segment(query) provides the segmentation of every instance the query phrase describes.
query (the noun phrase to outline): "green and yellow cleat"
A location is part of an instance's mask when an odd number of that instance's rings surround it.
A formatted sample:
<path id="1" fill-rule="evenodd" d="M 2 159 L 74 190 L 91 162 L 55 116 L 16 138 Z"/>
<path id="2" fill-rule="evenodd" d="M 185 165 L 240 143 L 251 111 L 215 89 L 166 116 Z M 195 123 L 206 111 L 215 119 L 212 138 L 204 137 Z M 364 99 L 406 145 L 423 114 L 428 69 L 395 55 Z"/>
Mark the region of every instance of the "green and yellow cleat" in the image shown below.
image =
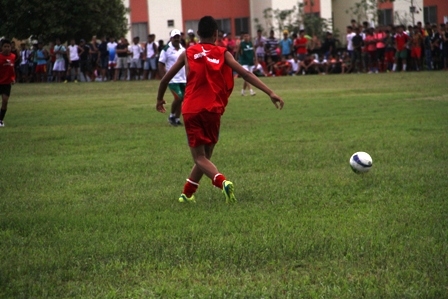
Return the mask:
<path id="1" fill-rule="evenodd" d="M 187 202 L 192 203 L 196 203 L 195 198 L 195 197 L 193 194 L 190 198 L 185 195 L 186 194 L 181 194 L 178 200 L 182 203 Z"/>
<path id="2" fill-rule="evenodd" d="M 232 182 L 230 181 L 224 180 L 222 186 L 222 191 L 226 198 L 226 203 L 233 203 L 237 201 L 234 194 L 234 186 Z"/>

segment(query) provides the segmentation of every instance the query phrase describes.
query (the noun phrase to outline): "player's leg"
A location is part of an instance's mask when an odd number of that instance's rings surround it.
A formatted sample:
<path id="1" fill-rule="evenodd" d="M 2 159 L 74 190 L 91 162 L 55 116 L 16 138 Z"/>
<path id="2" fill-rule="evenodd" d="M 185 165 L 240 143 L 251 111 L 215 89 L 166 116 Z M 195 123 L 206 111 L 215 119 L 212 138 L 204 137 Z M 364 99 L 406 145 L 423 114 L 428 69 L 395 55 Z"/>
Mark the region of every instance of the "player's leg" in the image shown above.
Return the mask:
<path id="1" fill-rule="evenodd" d="M 402 60 L 402 71 L 406 71 L 407 69 L 407 50 L 406 49 L 402 51 L 401 51 L 400 55 Z"/>
<path id="2" fill-rule="evenodd" d="M 10 94 L 11 86 L 10 84 L 6 85 L 0 85 L 0 95 L 1 93 L 2 102 L 0 112 L 0 127 L 4 127 L 4 125 L 3 121 L 7 110 L 7 106 Z"/>
<path id="3" fill-rule="evenodd" d="M 171 125 L 175 126 L 182 125 L 180 119 L 182 103 L 184 97 L 185 89 L 185 84 L 183 83 L 169 83 L 169 88 L 173 95 L 174 99 L 171 108 L 170 117 L 169 115 L 168 121 Z"/>

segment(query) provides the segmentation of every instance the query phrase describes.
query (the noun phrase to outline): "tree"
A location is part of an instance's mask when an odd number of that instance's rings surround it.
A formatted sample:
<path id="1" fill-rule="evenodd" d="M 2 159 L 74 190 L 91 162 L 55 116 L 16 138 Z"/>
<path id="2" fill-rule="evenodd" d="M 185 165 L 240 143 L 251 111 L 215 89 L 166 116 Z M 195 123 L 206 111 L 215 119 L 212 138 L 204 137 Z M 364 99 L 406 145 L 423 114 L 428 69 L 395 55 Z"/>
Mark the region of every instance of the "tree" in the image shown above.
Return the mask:
<path id="1" fill-rule="evenodd" d="M 124 6 L 122 0 L 47 0 L 43 1 L 37 0 L 1 0 L 0 5 L 0 30 L 1 34 L 11 38 L 23 39 L 32 37 L 39 40 L 45 42 L 59 38 L 63 41 L 73 38 L 79 40 L 80 38 L 89 39 L 94 35 L 100 36 L 105 35 L 118 37 L 123 35 L 128 30 L 127 26 L 126 14 L 127 10 Z"/>
<path id="2" fill-rule="evenodd" d="M 381 12 L 377 9 L 381 3 L 389 2 L 393 2 L 396 0 L 361 0 L 356 3 L 346 11 L 347 14 L 351 14 L 352 18 L 356 20 L 358 24 L 364 21 L 371 23 L 375 23 L 374 24 L 378 22 L 378 17 Z"/>

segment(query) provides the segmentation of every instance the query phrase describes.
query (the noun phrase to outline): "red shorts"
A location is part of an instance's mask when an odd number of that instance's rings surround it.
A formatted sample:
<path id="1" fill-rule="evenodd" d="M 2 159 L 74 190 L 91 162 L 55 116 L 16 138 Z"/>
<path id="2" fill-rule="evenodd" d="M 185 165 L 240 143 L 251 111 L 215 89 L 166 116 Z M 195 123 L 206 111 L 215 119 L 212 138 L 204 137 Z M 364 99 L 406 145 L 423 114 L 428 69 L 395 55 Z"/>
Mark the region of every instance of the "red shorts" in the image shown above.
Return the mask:
<path id="1" fill-rule="evenodd" d="M 411 50 L 411 57 L 414 58 L 421 58 L 422 50 L 420 47 L 413 47 Z"/>
<path id="2" fill-rule="evenodd" d="M 44 65 L 37 65 L 35 71 L 35 73 L 46 73 L 46 64 L 42 64 Z"/>
<path id="3" fill-rule="evenodd" d="M 390 63 L 394 62 L 394 59 L 395 55 L 394 51 L 386 51 L 385 54 L 385 59 L 384 57 L 385 62 L 389 62 Z"/>
<path id="4" fill-rule="evenodd" d="M 219 135 L 220 123 L 221 114 L 217 113 L 205 112 L 199 113 L 191 113 L 183 114 L 183 118 L 189 146 L 193 148 L 203 145 L 217 144 L 218 139 Z"/>

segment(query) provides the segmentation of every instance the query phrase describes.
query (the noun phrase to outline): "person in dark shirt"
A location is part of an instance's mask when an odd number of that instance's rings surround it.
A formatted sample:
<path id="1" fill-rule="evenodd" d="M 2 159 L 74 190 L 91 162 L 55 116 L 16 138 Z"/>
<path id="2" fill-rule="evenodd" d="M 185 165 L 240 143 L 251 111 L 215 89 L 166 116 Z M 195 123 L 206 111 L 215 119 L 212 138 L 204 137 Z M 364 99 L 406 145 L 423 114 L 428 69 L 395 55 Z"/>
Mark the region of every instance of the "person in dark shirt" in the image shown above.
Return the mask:
<path id="1" fill-rule="evenodd" d="M 433 68 L 438 70 L 441 68 L 440 61 L 440 57 L 441 49 L 440 51 L 441 36 L 438 29 L 436 25 L 433 25 L 432 28 L 431 45 L 432 53 L 431 53 L 433 61 Z"/>
<path id="2" fill-rule="evenodd" d="M 444 70 L 448 70 L 448 29 L 447 29 L 445 24 L 441 23 L 443 24 L 440 24 L 440 31 L 439 33 L 441 38 L 442 48 L 442 56 L 443 62 L 442 60 L 443 68 Z"/>
<path id="3" fill-rule="evenodd" d="M 355 31 L 355 35 L 352 40 L 354 50 L 353 55 L 353 59 L 352 64 L 353 70 L 357 70 L 355 71 L 359 72 L 361 71 L 362 63 L 362 53 L 363 39 L 361 35 L 360 34 L 360 28 L 356 26 Z"/>
<path id="4" fill-rule="evenodd" d="M 107 40 L 105 36 L 103 36 L 101 40 L 101 42 L 98 47 L 99 55 L 99 65 L 101 69 L 101 80 L 104 81 L 106 80 L 108 67 L 109 52 L 107 49 Z"/>
<path id="5" fill-rule="evenodd" d="M 322 45 L 322 51 L 324 54 L 325 59 L 327 59 L 328 61 L 329 55 L 334 55 L 336 51 L 336 42 L 331 32 L 327 32 L 326 37 L 323 44 Z"/>
<path id="6" fill-rule="evenodd" d="M 124 76 L 124 80 L 126 80 L 127 76 L 128 62 L 128 45 L 129 45 L 127 41 L 124 37 L 122 37 L 120 43 L 117 44 L 116 50 L 118 58 L 117 59 L 117 64 L 115 70 L 115 81 L 120 79 L 120 78 Z"/>
<path id="7" fill-rule="evenodd" d="M 277 50 L 279 43 L 278 39 L 275 38 L 273 29 L 272 31 L 271 29 L 269 38 L 266 40 L 265 45 L 266 57 L 270 57 L 274 63 L 278 62 L 279 60 Z"/>
<path id="8" fill-rule="evenodd" d="M 80 46 L 83 50 L 83 51 L 80 55 L 80 69 L 83 75 L 86 82 L 88 82 L 88 81 L 91 76 L 92 71 L 91 58 L 91 49 L 89 45 L 87 45 L 84 39 L 80 39 Z"/>

